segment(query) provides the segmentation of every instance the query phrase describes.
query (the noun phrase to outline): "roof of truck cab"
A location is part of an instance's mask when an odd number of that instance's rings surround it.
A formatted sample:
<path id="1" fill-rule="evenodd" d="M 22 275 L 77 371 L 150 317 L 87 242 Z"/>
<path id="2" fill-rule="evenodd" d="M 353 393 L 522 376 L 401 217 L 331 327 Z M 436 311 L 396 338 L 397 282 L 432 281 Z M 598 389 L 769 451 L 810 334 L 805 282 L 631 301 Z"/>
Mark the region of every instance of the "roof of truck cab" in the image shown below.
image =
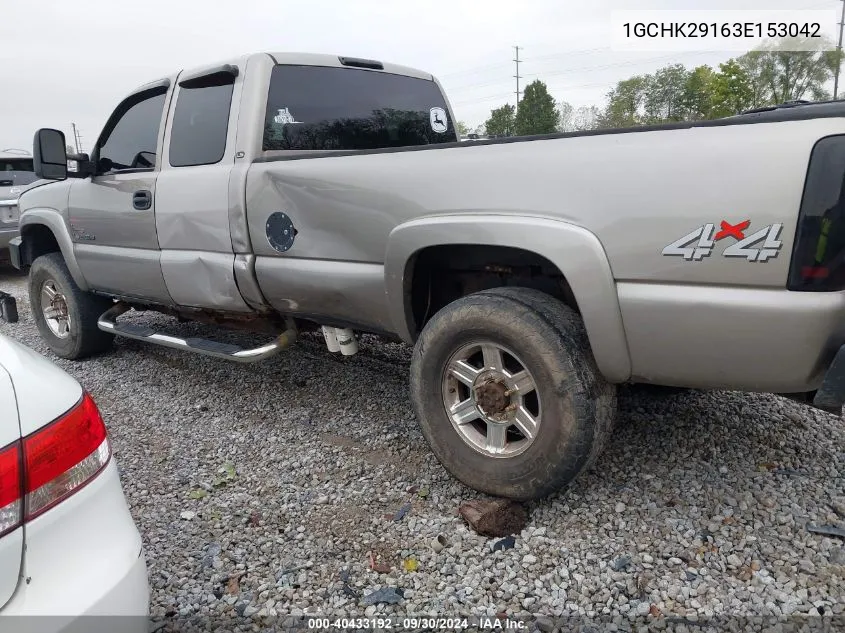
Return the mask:
<path id="1" fill-rule="evenodd" d="M 189 76 L 228 64 L 235 65 L 240 65 L 252 58 L 268 55 L 277 65 L 306 65 L 343 68 L 360 68 L 356 66 L 345 65 L 340 61 L 344 56 L 328 54 L 321 54 L 297 52 L 260 52 L 221 60 L 189 68 L 184 68 L 168 76 L 162 77 L 139 86 L 124 96 L 124 100 L 139 93 L 156 88 L 168 87 L 180 77 Z M 373 69 L 365 69 L 373 72 L 384 72 L 428 80 L 435 80 L 434 76 L 430 73 L 414 68 L 382 61 L 369 59 L 365 61 L 379 61 L 383 66 L 383 70 Z M 362 59 L 349 56 L 349 59 Z"/>
<path id="2" fill-rule="evenodd" d="M 14 149 L 10 148 L 9 150 L 0 150 L 0 159 L 32 159 L 32 154 L 26 150 L 22 150 Z"/>
<path id="3" fill-rule="evenodd" d="M 340 63 L 343 55 L 321 54 L 294 52 L 267 52 L 277 64 L 290 65 L 305 65 L 324 66 L 344 68 L 350 67 Z M 382 60 L 371 60 L 366 61 L 377 61 L 383 64 L 383 72 L 404 75 L 427 80 L 433 79 L 432 74 L 418 69 L 386 62 Z"/>

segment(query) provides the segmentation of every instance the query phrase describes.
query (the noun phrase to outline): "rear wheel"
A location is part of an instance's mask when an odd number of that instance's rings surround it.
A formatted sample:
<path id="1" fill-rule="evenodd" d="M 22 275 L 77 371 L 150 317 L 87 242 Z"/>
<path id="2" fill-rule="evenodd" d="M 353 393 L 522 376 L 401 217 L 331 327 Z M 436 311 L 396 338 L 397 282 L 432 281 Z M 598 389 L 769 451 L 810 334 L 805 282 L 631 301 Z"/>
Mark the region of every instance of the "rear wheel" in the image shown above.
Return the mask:
<path id="1" fill-rule="evenodd" d="M 43 339 L 57 356 L 68 359 L 79 359 L 108 350 L 112 344 L 114 336 L 97 328 L 98 317 L 113 304 L 111 300 L 82 291 L 74 281 L 60 253 L 50 253 L 36 258 L 30 269 L 29 280 L 29 294 L 33 317 Z"/>
<path id="2" fill-rule="evenodd" d="M 604 380 L 595 365 L 582 322 L 573 310 L 546 294 L 526 288 L 508 288 L 485 291 L 459 299 L 438 312 L 425 327 L 415 347 L 411 368 L 411 395 L 424 434 L 437 458 L 456 478 L 476 490 L 503 497 L 524 500 L 540 498 L 570 483 L 578 474 L 593 463 L 610 432 L 616 409 L 615 387 Z"/>

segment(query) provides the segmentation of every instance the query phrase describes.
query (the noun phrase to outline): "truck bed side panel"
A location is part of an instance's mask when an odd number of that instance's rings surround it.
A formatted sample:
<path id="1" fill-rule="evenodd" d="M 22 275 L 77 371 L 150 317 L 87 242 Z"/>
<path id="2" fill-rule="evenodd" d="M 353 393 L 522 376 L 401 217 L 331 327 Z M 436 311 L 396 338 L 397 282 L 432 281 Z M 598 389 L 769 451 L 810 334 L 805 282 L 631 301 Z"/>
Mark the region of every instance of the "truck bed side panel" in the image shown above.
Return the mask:
<path id="1" fill-rule="evenodd" d="M 790 292 L 784 289 L 758 289 L 684 285 L 619 283 L 619 297 L 632 360 L 632 380 L 679 386 L 785 393 L 809 391 L 820 386 L 825 370 L 845 338 L 845 293 L 810 293 Z"/>
<path id="2" fill-rule="evenodd" d="M 454 147 L 341 156 L 279 157 L 276 161 L 254 163 L 248 179 L 248 219 L 255 255 L 381 262 L 387 237 L 394 226 L 423 215 L 473 212 L 539 216 L 561 219 L 584 227 L 600 237 L 617 280 L 784 287 L 809 153 L 818 138 L 845 131 L 845 119 L 822 119 L 602 135 L 474 146 L 466 142 Z M 719 230 L 722 221 L 735 225 L 750 220 L 746 234 L 776 223 L 784 223 L 778 256 L 762 263 L 721 256 L 734 238 L 719 240 L 712 256 L 692 262 L 662 254 L 665 247 L 709 222 Z M 277 210 L 289 214 L 299 232 L 293 249 L 283 254 L 275 252 L 264 237 L 266 218 Z"/>
<path id="3" fill-rule="evenodd" d="M 675 326 L 677 319 L 697 319 L 690 310 L 708 296 L 707 287 L 768 289 L 777 292 L 785 288 L 797 219 L 810 152 L 818 139 L 845 131 L 845 120 L 836 117 L 804 120 L 612 134 L 473 146 L 468 143 L 436 148 L 369 152 L 357 155 L 266 156 L 252 165 L 247 182 L 248 222 L 259 270 L 314 267 L 332 276 L 331 269 L 353 275 L 345 262 L 382 265 L 393 228 L 422 217 L 479 215 L 476 235 L 478 244 L 502 244 L 508 235 L 480 220 L 485 215 L 546 218 L 582 227 L 597 237 L 607 256 L 614 281 L 629 284 L 619 298 L 634 373 L 643 378 L 696 386 L 701 380 L 678 362 L 673 377 L 652 350 L 658 348 L 683 356 L 700 352 L 746 371 L 759 361 L 747 359 L 750 348 L 735 344 L 731 337 L 712 337 L 699 344 L 694 328 Z M 775 254 L 764 262 L 724 256 L 724 251 L 739 242 L 731 233 L 715 241 L 709 255 L 696 260 L 663 254 L 666 247 L 710 223 L 716 231 L 744 224 L 744 238 L 773 225 L 781 225 Z M 813 348 L 801 367 L 778 378 L 764 372 L 753 387 L 772 390 L 803 387 L 816 379 L 815 365 L 828 343 L 812 340 Z M 290 250 L 274 251 L 265 234 L 268 216 L 280 210 L 290 217 L 298 233 Z M 735 302 L 741 293 L 711 298 L 745 327 L 751 327 L 750 312 Z M 321 288 L 281 288 L 273 295 L 294 307 Z M 793 336 L 788 319 L 777 317 L 768 331 L 773 338 Z M 377 296 L 377 280 L 368 271 L 350 287 L 366 287 L 367 296 Z M 786 313 L 813 308 L 798 297 Z M 679 285 L 688 288 L 682 302 L 670 290 Z M 666 292 L 649 290 L 648 285 L 665 285 Z M 552 260 L 566 261 L 564 247 Z M 836 307 L 822 319 L 838 314 Z M 275 259 L 270 267 L 261 261 Z"/>

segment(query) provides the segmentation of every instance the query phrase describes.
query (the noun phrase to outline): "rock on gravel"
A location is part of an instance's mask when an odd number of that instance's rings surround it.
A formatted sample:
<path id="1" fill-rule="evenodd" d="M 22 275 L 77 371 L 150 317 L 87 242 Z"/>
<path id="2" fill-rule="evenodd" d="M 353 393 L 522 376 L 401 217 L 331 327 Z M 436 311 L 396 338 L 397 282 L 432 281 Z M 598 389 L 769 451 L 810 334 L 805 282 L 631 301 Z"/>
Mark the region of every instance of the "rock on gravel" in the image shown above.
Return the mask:
<path id="1" fill-rule="evenodd" d="M 523 505 L 512 501 L 497 499 L 480 499 L 463 502 L 458 509 L 459 514 L 464 518 L 474 531 L 483 536 L 502 537 L 521 532 L 528 522 L 528 513 Z"/>
<path id="2" fill-rule="evenodd" d="M 57 361 L 94 395 L 108 425 L 130 508 L 142 534 L 148 562 L 153 617 L 173 614 L 183 628 L 191 618 L 221 621 L 275 613 L 362 616 L 370 606 L 373 614 L 559 616 L 617 622 L 617 630 L 634 630 L 626 622 L 644 612 L 673 617 L 775 617 L 784 613 L 845 616 L 845 562 L 842 539 L 807 531 L 807 524 L 845 527 L 834 508 L 843 501 L 845 426 L 838 418 L 772 395 L 690 392 L 667 396 L 635 388 L 620 389 L 620 418 L 616 433 L 594 468 L 562 493 L 530 505 L 531 515 L 510 549 L 493 550 L 494 540 L 473 532 L 455 512 L 461 503 L 479 496 L 451 478 L 430 453 L 414 419 L 406 388 L 410 348 L 362 336 L 358 357 L 330 356 L 318 335 L 306 335 L 290 352 L 257 365 L 239 365 L 118 339 L 113 352 L 81 363 Z M 18 297 L 20 322 L 0 325 L 0 331 L 45 353 L 30 314 L 23 277 L 2 270 L 0 288 Z M 384 587 L 402 588 L 405 596 L 398 604 L 363 605 L 364 596 Z M 215 332 L 197 324 L 174 324 L 171 330 L 188 336 Z M 170 324 L 165 316 L 142 313 L 128 317 L 140 324 Z M 386 575 L 370 570 L 369 553 L 393 569 Z M 430 545 L 438 535 L 448 535 L 448 545 L 435 552 Z M 233 333 L 226 340 L 240 342 L 266 339 Z M 406 572 L 401 562 L 414 557 L 417 571 Z M 412 509 L 397 523 L 392 518 L 407 503 Z M 550 622 L 540 617 L 536 623 L 544 631 Z"/>

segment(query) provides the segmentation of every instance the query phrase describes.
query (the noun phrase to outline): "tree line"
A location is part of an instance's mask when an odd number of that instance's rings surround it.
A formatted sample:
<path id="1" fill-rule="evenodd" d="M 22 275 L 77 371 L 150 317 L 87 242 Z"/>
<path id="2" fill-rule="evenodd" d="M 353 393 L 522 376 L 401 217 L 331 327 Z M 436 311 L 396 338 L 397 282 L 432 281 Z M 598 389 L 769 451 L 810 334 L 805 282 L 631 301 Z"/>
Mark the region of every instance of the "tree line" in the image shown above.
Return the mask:
<path id="1" fill-rule="evenodd" d="M 607 102 L 603 108 L 595 106 L 574 107 L 566 101 L 556 102 L 543 81 L 537 80 L 526 86 L 518 108 L 506 104 L 492 110 L 488 119 L 476 132 L 493 136 L 531 135 L 712 119 L 735 115 L 745 111 L 795 100 L 822 100 L 831 98 L 826 87 L 834 75 L 839 58 L 839 51 L 783 50 L 788 42 L 780 40 L 770 42 L 719 65 L 717 70 L 705 64 L 690 69 L 681 64 L 670 64 L 651 74 L 636 75 L 618 82 L 606 95 Z M 461 133 L 468 133 L 469 127 L 459 122 Z"/>

